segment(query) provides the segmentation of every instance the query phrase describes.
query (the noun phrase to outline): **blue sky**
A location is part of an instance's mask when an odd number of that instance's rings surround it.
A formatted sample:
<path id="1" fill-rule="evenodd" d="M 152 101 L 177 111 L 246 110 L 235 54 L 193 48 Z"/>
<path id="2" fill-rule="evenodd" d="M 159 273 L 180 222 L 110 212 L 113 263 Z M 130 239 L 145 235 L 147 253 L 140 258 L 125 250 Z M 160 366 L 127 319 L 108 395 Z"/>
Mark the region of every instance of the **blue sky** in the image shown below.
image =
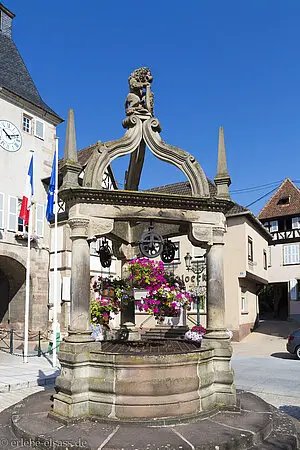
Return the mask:
<path id="1" fill-rule="evenodd" d="M 124 101 L 128 91 L 127 78 L 135 68 L 146 65 L 151 68 L 154 78 L 152 86 L 155 97 L 155 113 L 163 127 L 162 137 L 167 142 L 192 153 L 198 160 L 208 177 L 213 178 L 216 172 L 218 127 L 224 125 L 229 171 L 232 180 L 231 191 L 262 185 L 271 185 L 259 190 L 232 195 L 234 200 L 243 205 L 249 204 L 275 187 L 277 182 L 287 177 L 299 181 L 300 151 L 300 96 L 299 92 L 300 74 L 299 52 L 300 32 L 300 0 L 250 0 L 200 0 L 148 2 L 87 0 L 83 2 L 77 0 L 51 1 L 30 0 L 30 2 L 3 0 L 4 4 L 15 13 L 13 37 L 44 100 L 65 119 L 70 106 L 75 110 L 78 150 L 99 140 L 104 141 L 123 136 Z M 147 157 L 142 176 L 142 189 L 184 180 L 184 176 L 175 168 L 157 160 L 152 155 Z M 113 165 L 116 177 L 121 188 L 127 163 L 123 158 Z M 65 124 L 59 126 L 60 152 L 62 157 L 65 128 Z M 255 214 L 261 209 L 268 197 L 250 207 Z"/>

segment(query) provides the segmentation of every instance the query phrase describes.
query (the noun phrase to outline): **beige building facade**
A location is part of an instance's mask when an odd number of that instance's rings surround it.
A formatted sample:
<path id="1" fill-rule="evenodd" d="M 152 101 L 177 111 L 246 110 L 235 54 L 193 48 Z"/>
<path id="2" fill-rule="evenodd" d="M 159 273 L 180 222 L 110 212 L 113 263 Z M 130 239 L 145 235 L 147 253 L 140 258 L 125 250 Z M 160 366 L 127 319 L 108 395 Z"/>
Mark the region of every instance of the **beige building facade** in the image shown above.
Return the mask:
<path id="1" fill-rule="evenodd" d="M 0 195 L 0 322 L 3 327 L 23 328 L 25 301 L 25 285 L 27 250 L 27 231 L 18 217 L 31 155 L 34 154 L 34 203 L 31 213 L 32 230 L 31 251 L 31 274 L 30 285 L 31 289 L 29 327 L 36 330 L 48 328 L 48 294 L 49 248 L 50 231 L 45 218 L 45 211 L 47 196 L 46 190 L 41 180 L 48 176 L 51 170 L 55 144 L 56 126 L 63 120 L 43 102 L 12 39 L 12 22 L 15 15 L 0 4 L 1 21 L 0 34 L 0 59 L 6 63 L 0 65 L 0 150 L 1 170 Z"/>

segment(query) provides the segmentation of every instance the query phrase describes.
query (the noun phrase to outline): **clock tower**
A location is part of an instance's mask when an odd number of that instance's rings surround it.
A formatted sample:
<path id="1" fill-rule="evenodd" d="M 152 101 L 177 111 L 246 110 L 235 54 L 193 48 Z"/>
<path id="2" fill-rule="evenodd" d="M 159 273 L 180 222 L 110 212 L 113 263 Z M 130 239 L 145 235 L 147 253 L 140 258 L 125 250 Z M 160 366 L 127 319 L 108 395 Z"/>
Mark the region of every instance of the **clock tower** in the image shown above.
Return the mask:
<path id="1" fill-rule="evenodd" d="M 24 189 L 31 152 L 34 151 L 34 203 L 32 211 L 32 240 L 31 255 L 30 306 L 29 329 L 34 330 L 42 330 L 47 327 L 48 315 L 49 242 L 50 238 L 49 226 L 45 218 L 47 193 L 42 181 L 50 176 L 55 146 L 56 127 L 63 121 L 42 99 L 12 38 L 12 33 L 14 14 L 0 2 L 0 162 L 0 309 L 0 327 L 23 329 L 25 301 L 26 256 L 27 252 L 26 228 L 18 217 L 20 205 Z"/>

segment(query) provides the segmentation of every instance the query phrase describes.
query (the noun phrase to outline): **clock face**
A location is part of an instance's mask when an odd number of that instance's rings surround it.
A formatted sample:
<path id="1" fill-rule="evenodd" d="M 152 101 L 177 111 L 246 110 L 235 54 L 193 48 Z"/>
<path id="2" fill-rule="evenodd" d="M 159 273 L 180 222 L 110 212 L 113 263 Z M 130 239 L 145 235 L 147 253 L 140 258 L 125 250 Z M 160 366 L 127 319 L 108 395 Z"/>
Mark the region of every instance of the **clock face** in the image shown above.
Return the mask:
<path id="1" fill-rule="evenodd" d="M 20 132 L 16 126 L 12 123 L 6 120 L 0 120 L 0 147 L 4 148 L 6 150 L 11 152 L 15 152 L 19 150 L 20 149 L 22 144 L 22 140 Z"/>

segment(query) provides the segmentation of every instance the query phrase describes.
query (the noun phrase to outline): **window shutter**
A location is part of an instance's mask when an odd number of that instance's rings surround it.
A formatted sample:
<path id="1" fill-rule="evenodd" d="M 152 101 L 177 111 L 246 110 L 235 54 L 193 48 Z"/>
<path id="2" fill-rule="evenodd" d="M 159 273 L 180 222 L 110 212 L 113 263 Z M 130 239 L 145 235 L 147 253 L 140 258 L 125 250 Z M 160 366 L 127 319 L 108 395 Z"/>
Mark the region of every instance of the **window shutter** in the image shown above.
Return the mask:
<path id="1" fill-rule="evenodd" d="M 272 255 L 272 251 L 271 247 L 268 247 L 268 267 L 271 267 L 272 261 L 271 257 Z"/>
<path id="2" fill-rule="evenodd" d="M 300 227 L 300 218 L 298 215 L 297 217 L 293 217 L 292 220 L 292 229 L 299 229 Z"/>
<path id="3" fill-rule="evenodd" d="M 37 119 L 35 119 L 35 136 L 40 137 L 38 138 L 44 139 L 44 129 L 45 127 L 44 122 Z"/>
<path id="4" fill-rule="evenodd" d="M 9 196 L 8 201 L 8 230 L 11 231 L 17 231 L 17 227 L 18 219 L 17 215 L 18 207 L 18 198 L 16 197 Z"/>
<path id="5" fill-rule="evenodd" d="M 42 237 L 43 237 L 44 233 L 44 206 L 41 204 L 37 204 L 36 207 L 36 230 L 37 236 Z"/>
<path id="6" fill-rule="evenodd" d="M 0 193 L 0 229 L 4 229 L 4 194 L 2 193 Z"/>

